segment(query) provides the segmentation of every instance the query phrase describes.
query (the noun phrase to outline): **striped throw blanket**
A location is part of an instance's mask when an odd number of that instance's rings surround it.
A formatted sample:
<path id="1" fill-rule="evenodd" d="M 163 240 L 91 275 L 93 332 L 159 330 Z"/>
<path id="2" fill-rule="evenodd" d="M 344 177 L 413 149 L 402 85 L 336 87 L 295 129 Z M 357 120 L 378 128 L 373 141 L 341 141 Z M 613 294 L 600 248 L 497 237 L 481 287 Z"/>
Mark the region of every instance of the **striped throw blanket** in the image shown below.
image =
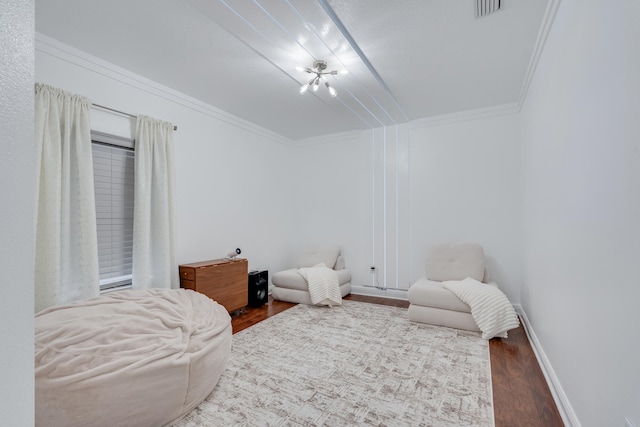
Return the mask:
<path id="1" fill-rule="evenodd" d="M 338 278 L 335 271 L 325 266 L 326 265 L 322 263 L 312 267 L 298 269 L 298 273 L 307 281 L 312 304 L 317 305 L 324 305 L 333 306 L 342 304 L 342 297 L 340 291 Z"/>
<path id="2" fill-rule="evenodd" d="M 443 287 L 455 294 L 460 300 L 470 306 L 471 310 L 471 314 L 482 333 L 482 337 L 487 340 L 496 337 L 507 338 L 507 331 L 519 326 L 519 320 L 512 305 L 503 292 L 496 287 L 484 284 L 472 278 L 467 278 L 461 281 L 449 281 L 443 282 Z"/>

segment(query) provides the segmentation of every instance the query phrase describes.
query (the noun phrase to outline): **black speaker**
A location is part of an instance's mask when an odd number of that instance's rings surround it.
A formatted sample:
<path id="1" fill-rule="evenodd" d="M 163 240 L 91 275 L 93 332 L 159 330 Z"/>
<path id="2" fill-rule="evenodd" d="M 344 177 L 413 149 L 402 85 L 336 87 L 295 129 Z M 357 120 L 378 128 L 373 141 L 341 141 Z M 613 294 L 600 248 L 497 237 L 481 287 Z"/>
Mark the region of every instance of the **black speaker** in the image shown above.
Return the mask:
<path id="1" fill-rule="evenodd" d="M 263 271 L 254 271 L 249 273 L 248 278 L 248 305 L 254 307 L 260 307 L 268 302 L 268 270 Z"/>

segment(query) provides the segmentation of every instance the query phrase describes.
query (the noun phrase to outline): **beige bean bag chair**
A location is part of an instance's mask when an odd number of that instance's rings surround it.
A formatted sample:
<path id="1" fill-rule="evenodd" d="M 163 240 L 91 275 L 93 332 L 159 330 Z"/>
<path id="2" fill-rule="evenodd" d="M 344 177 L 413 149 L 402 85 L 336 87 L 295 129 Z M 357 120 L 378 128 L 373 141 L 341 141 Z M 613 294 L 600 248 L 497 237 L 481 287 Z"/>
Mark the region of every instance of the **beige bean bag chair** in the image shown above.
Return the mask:
<path id="1" fill-rule="evenodd" d="M 185 289 L 121 291 L 45 310 L 35 316 L 35 418 L 37 426 L 167 426 L 194 408 L 213 390 L 223 372 L 230 353 L 232 332 L 229 314 L 226 309 L 202 294 Z"/>

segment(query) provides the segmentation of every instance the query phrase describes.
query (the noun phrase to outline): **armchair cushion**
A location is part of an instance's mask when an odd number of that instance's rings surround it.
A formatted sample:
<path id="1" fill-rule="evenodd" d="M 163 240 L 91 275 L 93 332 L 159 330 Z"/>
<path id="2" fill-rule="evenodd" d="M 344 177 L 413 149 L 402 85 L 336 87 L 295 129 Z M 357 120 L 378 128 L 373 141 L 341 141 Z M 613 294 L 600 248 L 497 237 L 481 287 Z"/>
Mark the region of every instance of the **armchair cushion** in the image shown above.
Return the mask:
<path id="1" fill-rule="evenodd" d="M 433 307 L 446 310 L 470 313 L 470 307 L 457 298 L 449 291 L 443 287 L 443 282 L 433 281 L 423 278 L 421 278 L 410 287 L 408 291 L 408 298 L 411 303 L 416 305 Z"/>
<path id="2" fill-rule="evenodd" d="M 340 253 L 340 249 L 338 246 L 328 245 L 310 245 L 304 248 L 299 257 L 297 268 L 312 267 L 318 264 L 323 263 L 329 268 L 333 269 Z"/>
<path id="3" fill-rule="evenodd" d="M 433 248 L 426 260 L 426 269 L 427 279 L 434 281 L 463 280 L 468 277 L 472 278 L 479 281 L 483 281 L 485 274 L 484 252 L 481 246 L 473 243 L 459 243 L 457 244 L 445 244 L 439 245 Z"/>
<path id="4" fill-rule="evenodd" d="M 304 291 L 308 291 L 308 286 L 304 277 L 298 273 L 298 269 L 294 268 L 275 273 L 272 277 L 272 281 L 274 285 L 283 288 L 300 290 Z M 340 286 L 349 282 L 351 277 L 349 270 L 344 269 L 340 270 L 336 270 L 337 278 Z"/>

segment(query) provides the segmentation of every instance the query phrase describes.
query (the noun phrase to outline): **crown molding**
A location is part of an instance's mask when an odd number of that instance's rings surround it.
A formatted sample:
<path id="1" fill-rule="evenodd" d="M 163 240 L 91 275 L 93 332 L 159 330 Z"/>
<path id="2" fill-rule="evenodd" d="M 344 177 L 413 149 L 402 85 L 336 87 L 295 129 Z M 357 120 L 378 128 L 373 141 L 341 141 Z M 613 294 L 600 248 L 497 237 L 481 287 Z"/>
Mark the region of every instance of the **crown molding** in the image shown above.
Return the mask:
<path id="1" fill-rule="evenodd" d="M 363 132 L 368 132 L 369 128 L 364 130 L 349 131 L 338 133 L 330 134 L 298 140 L 295 141 L 294 146 L 295 148 L 299 148 L 312 146 L 333 143 L 341 143 L 348 142 L 359 141 L 362 136 Z"/>
<path id="2" fill-rule="evenodd" d="M 36 32 L 35 37 L 35 50 L 72 64 L 150 94 L 221 121 L 243 130 L 250 132 L 267 139 L 291 147 L 294 142 L 288 138 L 233 115 L 211 105 L 198 100 L 183 93 L 165 86 L 68 45 L 43 34 Z"/>
<path id="3" fill-rule="evenodd" d="M 444 125 L 454 123 L 505 115 L 518 113 L 520 110 L 519 104 L 514 102 L 500 105 L 464 111 L 448 114 L 438 115 L 415 120 L 410 122 L 411 129 L 416 129 Z"/>
<path id="4" fill-rule="evenodd" d="M 535 74 L 536 69 L 541 56 L 554 20 L 561 0 L 549 0 L 537 38 L 534 48 L 525 76 L 518 99 L 518 104 L 519 110 L 523 106 L 531 83 Z"/>
<path id="5" fill-rule="evenodd" d="M 35 38 L 35 50 L 112 79 L 218 120 L 285 146 L 297 148 L 330 143 L 348 142 L 360 137 L 365 130 L 351 131 L 298 140 L 293 140 L 231 114 L 218 108 L 141 76 L 49 37 L 36 31 Z M 409 121 L 410 129 L 416 129 L 505 115 L 519 113 L 524 103 L 561 0 L 549 0 L 525 76 L 517 102 L 447 114 L 438 115 Z"/>
<path id="6" fill-rule="evenodd" d="M 519 113 L 525 101 L 529 88 L 534 76 L 539 61 L 541 57 L 561 0 L 550 0 L 547 5 L 529 64 L 527 68 L 523 82 L 517 102 L 477 109 L 447 114 L 428 117 L 411 121 L 411 128 L 414 129 L 448 124 L 470 120 L 479 119 L 502 115 Z"/>

